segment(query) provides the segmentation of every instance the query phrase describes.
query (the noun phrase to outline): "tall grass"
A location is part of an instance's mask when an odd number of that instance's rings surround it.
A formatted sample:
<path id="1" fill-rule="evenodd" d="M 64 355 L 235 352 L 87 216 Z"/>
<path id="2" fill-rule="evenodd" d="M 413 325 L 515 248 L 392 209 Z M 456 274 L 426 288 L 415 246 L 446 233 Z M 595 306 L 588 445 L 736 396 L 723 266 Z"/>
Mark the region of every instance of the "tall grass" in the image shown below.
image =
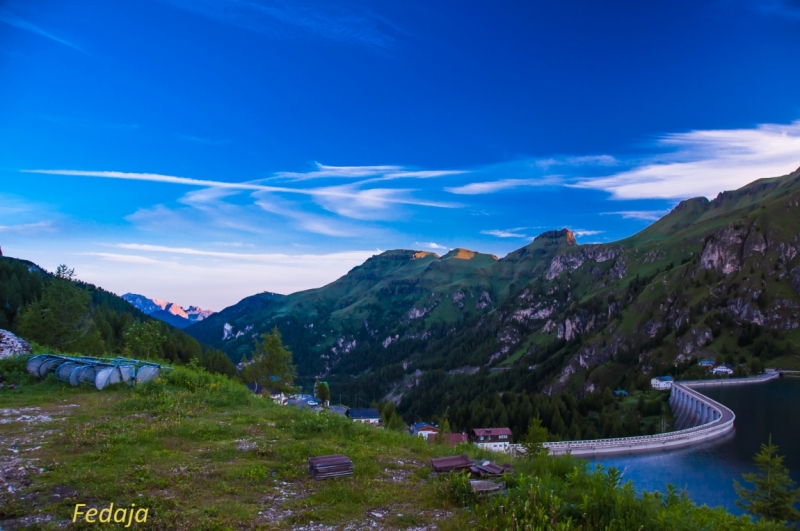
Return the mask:
<path id="1" fill-rule="evenodd" d="M 782 524 L 760 521 L 754 522 L 747 516 L 737 517 L 720 508 L 699 507 L 683 493 L 668 485 L 665 493 L 657 492 L 637 494 L 632 482 L 623 482 L 621 472 L 615 468 L 589 467 L 587 462 L 569 457 L 551 457 L 541 454 L 526 464 L 527 471 L 514 476 L 505 476 L 508 487 L 507 494 L 490 496 L 482 500 L 468 492 L 466 476 L 452 475 L 446 479 L 442 488 L 442 494 L 453 503 L 468 507 L 474 512 L 476 528 L 488 530 L 533 531 L 584 531 L 593 530 L 616 531 L 686 531 L 779 530 L 786 529 Z"/>

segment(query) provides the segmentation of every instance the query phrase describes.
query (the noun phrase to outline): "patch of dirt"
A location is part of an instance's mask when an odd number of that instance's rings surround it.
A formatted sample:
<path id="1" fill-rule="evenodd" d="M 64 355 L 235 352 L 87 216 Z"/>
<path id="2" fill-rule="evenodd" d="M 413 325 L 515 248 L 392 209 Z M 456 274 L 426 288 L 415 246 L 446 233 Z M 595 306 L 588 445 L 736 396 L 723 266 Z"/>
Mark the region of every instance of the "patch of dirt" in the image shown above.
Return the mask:
<path id="1" fill-rule="evenodd" d="M 308 491 L 301 491 L 304 487 L 300 484 L 294 484 L 282 481 L 276 483 L 273 488 L 262 501 L 263 507 L 258 513 L 258 523 L 262 523 L 265 521 L 271 524 L 277 524 L 296 513 L 295 511 L 284 506 L 287 501 L 301 499 L 308 495 Z M 318 528 L 321 529 L 329 529 L 327 528 Z"/>
<path id="2" fill-rule="evenodd" d="M 41 474 L 43 470 L 38 463 L 39 459 L 34 458 L 35 452 L 41 448 L 42 441 L 55 430 L 44 428 L 64 419 L 69 412 L 69 408 L 78 407 L 75 403 L 46 409 L 37 407 L 9 408 L 0 409 L 0 425 L 4 426 L 0 434 L 0 492 L 18 496 L 18 491 L 31 484 L 30 476 Z"/>

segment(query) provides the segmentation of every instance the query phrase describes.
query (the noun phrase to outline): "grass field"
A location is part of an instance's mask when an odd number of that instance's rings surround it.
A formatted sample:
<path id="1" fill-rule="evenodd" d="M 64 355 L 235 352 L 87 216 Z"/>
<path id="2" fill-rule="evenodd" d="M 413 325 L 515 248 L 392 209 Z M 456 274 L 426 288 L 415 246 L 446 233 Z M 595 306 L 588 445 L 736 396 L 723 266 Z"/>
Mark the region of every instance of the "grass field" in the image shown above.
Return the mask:
<path id="1" fill-rule="evenodd" d="M 0 496 L 0 529 L 57 529 L 70 522 L 76 502 L 96 507 L 135 505 L 150 508 L 148 523 L 138 529 L 258 529 L 311 528 L 346 525 L 354 529 L 379 524 L 381 528 L 433 528 L 433 524 L 464 522 L 468 515 L 437 498 L 435 482 L 429 480 L 429 457 L 455 453 L 455 449 L 428 444 L 420 438 L 359 424 L 342 417 L 300 411 L 253 396 L 245 387 L 222 377 L 178 367 L 157 381 L 141 388 L 118 387 L 101 392 L 89 387 L 74 387 L 52 380 L 37 382 L 23 377 L 18 389 L 0 389 L 1 464 L 10 481 Z M 353 477 L 319 481 L 307 477 L 307 457 L 341 452 L 352 459 L 355 471 Z"/>
<path id="2" fill-rule="evenodd" d="M 137 530 L 314 530 L 407 529 L 412 530 L 508 529 L 577 530 L 783 529 L 779 524 L 752 524 L 747 517 L 734 517 L 721 509 L 698 507 L 677 491 L 640 495 L 615 469 L 592 471 L 586 462 L 575 458 L 538 455 L 535 459 L 523 460 L 481 451 L 470 445 L 454 448 L 430 444 L 417 437 L 356 423 L 328 413 L 315 414 L 273 404 L 252 394 L 240 383 L 190 367 L 177 367 L 152 383 L 134 388 L 118 386 L 99 392 L 90 387 L 73 387 L 54 380 L 37 381 L 24 374 L 24 360 L 0 360 L 4 382 L 0 394 L 0 529 L 70 529 L 125 528 L 123 524 L 71 523 L 76 503 L 99 509 L 137 506 L 149 510 L 146 522 L 131 524 Z M 514 464 L 516 474 L 507 478 L 508 494 L 481 501 L 472 495 L 466 476 L 431 476 L 430 457 L 463 453 Z M 354 476 L 316 482 L 307 475 L 307 457 L 335 453 L 346 454 L 354 463 Z"/>

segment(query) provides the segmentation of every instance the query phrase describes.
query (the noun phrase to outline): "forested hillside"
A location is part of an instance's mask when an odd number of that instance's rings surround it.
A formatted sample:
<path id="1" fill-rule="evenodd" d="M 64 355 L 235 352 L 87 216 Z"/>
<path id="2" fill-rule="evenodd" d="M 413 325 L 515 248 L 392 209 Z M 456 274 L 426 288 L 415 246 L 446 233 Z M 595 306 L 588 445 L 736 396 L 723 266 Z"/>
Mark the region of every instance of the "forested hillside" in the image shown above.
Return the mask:
<path id="1" fill-rule="evenodd" d="M 61 344 L 54 339 L 52 327 L 41 329 L 32 324 L 27 330 L 23 324 L 25 313 L 41 302 L 49 284 L 58 280 L 50 273 L 30 261 L 0 256 L 0 300 L 4 306 L 0 316 L 0 328 L 7 329 L 46 348 L 92 355 L 113 354 L 126 354 L 126 333 L 135 322 L 158 322 L 163 341 L 154 356 L 175 363 L 187 363 L 194 360 L 210 370 L 231 375 L 235 375 L 235 367 L 221 351 L 203 345 L 196 339 L 181 331 L 151 318 L 120 297 L 97 286 L 76 280 L 69 280 L 70 290 L 69 310 L 75 317 L 74 327 L 80 328 L 68 344 Z M 37 312 L 48 309 L 37 307 Z"/>
<path id="2" fill-rule="evenodd" d="M 326 378 L 334 392 L 364 400 L 393 399 L 408 421 L 440 417 L 447 411 L 456 429 L 511 424 L 516 434 L 524 431 L 531 415 L 540 414 L 555 438 L 626 433 L 625 414 L 607 400 L 606 391 L 619 388 L 634 391 L 647 388 L 652 375 L 671 374 L 678 378 L 705 377 L 697 362 L 701 358 L 730 363 L 740 375 L 760 372 L 767 365 L 798 366 L 800 307 L 800 171 L 784 177 L 759 180 L 739 190 L 720 194 L 713 202 L 701 197 L 681 202 L 672 212 L 635 236 L 610 244 L 578 245 L 571 230 L 545 232 L 528 245 L 500 259 L 460 248 L 441 256 L 431 253 L 397 250 L 375 256 L 330 285 L 283 297 L 269 293 L 253 296 L 187 329 L 190 334 L 225 351 L 236 362 L 251 347 L 253 336 L 277 326 L 294 352 L 301 376 Z M 638 412 L 656 408 L 653 397 Z M 615 429 L 610 415 L 620 421 Z"/>

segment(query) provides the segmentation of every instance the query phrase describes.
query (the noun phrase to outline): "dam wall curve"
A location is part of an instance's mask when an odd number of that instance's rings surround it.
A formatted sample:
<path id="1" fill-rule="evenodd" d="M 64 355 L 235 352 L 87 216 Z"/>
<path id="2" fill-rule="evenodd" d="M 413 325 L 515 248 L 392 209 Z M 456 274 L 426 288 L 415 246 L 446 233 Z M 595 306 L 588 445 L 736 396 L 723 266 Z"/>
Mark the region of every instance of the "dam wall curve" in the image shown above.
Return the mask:
<path id="1" fill-rule="evenodd" d="M 702 380 L 678 382 L 673 382 L 669 402 L 676 420 L 676 431 L 653 435 L 606 439 L 552 442 L 542 444 L 550 455 L 563 455 L 569 453 L 576 456 L 595 456 L 626 453 L 645 453 L 663 451 L 697 444 L 719 438 L 732 433 L 734 429 L 735 414 L 732 410 L 702 394 L 696 388 L 724 385 L 734 385 L 760 383 L 779 377 L 779 373 L 775 372 L 752 378 L 741 378 L 721 380 Z M 509 445 L 509 451 L 513 453 L 524 454 L 524 450 L 519 444 Z"/>

